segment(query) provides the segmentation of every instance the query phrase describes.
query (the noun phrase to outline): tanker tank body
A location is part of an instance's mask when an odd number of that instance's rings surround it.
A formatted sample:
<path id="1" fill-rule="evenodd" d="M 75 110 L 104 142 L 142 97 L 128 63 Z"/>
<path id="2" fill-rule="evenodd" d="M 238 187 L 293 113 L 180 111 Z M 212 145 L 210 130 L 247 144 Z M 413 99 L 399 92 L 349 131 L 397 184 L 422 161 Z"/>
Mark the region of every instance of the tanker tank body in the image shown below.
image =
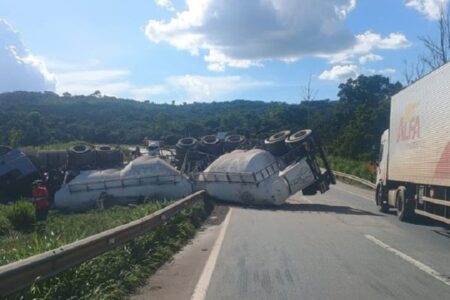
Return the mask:
<path id="1" fill-rule="evenodd" d="M 143 198 L 176 199 L 192 193 L 192 185 L 187 176 L 182 174 L 161 158 L 152 156 L 144 155 L 132 161 L 122 169 L 118 169 L 81 171 L 77 176 L 70 180 L 67 178 L 61 188 L 55 195 L 55 207 L 59 209 L 79 211 L 98 206 L 101 201 L 108 200 L 115 204 L 123 204 L 135 202 Z"/>
<path id="2" fill-rule="evenodd" d="M 275 137 L 282 136 L 283 140 L 274 139 L 277 143 L 286 141 L 289 146 L 285 151 L 277 151 L 281 154 L 277 156 L 273 152 L 261 149 L 243 150 L 236 150 L 221 156 L 213 162 L 202 172 L 195 176 L 196 190 L 205 189 L 210 196 L 220 200 L 241 203 L 248 205 L 281 205 L 292 195 L 300 191 L 305 195 L 312 195 L 319 191 L 323 193 L 329 189 L 329 185 L 335 183 L 335 179 L 320 145 L 313 137 L 311 130 L 303 130 L 290 135 L 290 131 L 284 131 L 282 135 L 276 133 Z M 322 174 L 315 157 L 320 156 L 327 170 Z M 271 151 L 276 147 L 270 147 Z"/>

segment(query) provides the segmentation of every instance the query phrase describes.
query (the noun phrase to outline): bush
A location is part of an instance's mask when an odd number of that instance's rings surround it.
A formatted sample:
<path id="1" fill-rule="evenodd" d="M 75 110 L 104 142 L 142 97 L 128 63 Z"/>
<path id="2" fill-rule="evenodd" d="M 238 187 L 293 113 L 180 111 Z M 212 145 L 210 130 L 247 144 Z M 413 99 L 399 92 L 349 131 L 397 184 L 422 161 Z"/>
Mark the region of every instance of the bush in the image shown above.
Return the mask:
<path id="1" fill-rule="evenodd" d="M 376 177 L 376 173 L 371 170 L 368 162 L 339 157 L 329 155 L 328 158 L 332 170 L 338 171 L 356 176 L 370 181 L 375 182 Z"/>
<path id="2" fill-rule="evenodd" d="M 9 220 L 4 215 L 0 215 L 0 235 L 4 235 L 8 233 L 11 229 L 11 224 Z"/>
<path id="3" fill-rule="evenodd" d="M 12 226 L 15 230 L 25 232 L 29 232 L 33 230 L 35 222 L 35 214 L 33 205 L 31 203 L 24 200 L 20 200 L 9 206 L 6 212 L 6 216 Z"/>

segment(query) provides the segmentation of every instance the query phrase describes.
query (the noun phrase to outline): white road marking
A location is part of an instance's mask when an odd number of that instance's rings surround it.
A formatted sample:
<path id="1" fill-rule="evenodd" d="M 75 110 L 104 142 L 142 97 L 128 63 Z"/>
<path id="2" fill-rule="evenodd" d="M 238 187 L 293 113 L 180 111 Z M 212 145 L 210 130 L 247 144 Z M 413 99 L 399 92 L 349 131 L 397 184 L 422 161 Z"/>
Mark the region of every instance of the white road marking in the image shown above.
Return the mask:
<path id="1" fill-rule="evenodd" d="M 442 275 L 435 270 L 428 266 L 420 262 L 398 250 L 395 249 L 381 241 L 370 235 L 366 234 L 365 237 L 379 246 L 388 251 L 393 253 L 416 267 L 422 271 L 430 275 L 436 279 L 450 286 L 450 279 Z"/>
<path id="2" fill-rule="evenodd" d="M 230 208 L 222 224 L 222 227 L 220 231 L 217 239 L 214 244 L 210 254 L 201 275 L 199 280 L 191 297 L 191 300 L 201 300 L 205 299 L 206 293 L 219 255 L 224 239 L 230 220 L 231 213 L 233 208 Z"/>
<path id="3" fill-rule="evenodd" d="M 343 189 L 339 188 L 335 186 L 332 188 L 334 188 L 343 192 L 344 192 L 360 197 L 366 199 L 370 201 L 375 201 L 375 200 L 365 196 L 364 195 L 353 192 Z"/>

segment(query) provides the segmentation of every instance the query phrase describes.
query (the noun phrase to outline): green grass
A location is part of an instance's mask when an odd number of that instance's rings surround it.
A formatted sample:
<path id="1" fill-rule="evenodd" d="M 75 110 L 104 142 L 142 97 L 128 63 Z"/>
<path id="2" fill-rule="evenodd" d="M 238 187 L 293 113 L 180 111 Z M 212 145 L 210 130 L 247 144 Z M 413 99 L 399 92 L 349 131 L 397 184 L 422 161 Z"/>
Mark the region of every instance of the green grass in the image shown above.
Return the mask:
<path id="1" fill-rule="evenodd" d="M 344 158 L 333 156 L 327 156 L 328 159 L 331 165 L 332 170 L 338 171 L 356 176 L 370 181 L 375 183 L 376 177 L 376 173 L 372 172 L 370 168 L 369 162 L 355 160 Z"/>
<path id="2" fill-rule="evenodd" d="M 0 215 L 6 218 L 11 228 L 22 232 L 32 232 L 34 228 L 35 218 L 35 210 L 31 202 L 23 199 L 19 199 L 19 200 L 10 205 L 4 205 L 1 210 Z M 4 234 L 0 233 L 0 235 L 3 235 L 9 232 L 9 231 L 4 230 Z"/>
<path id="3" fill-rule="evenodd" d="M 191 238 L 195 235 L 196 230 L 208 216 L 212 208 L 212 203 L 208 200 L 199 203 L 185 210 L 151 233 L 142 236 L 125 245 L 57 275 L 11 296 L 6 299 L 121 299 L 125 298 L 140 285 L 163 264 L 171 259 L 174 254 Z M 140 217 L 161 208 L 164 204 L 150 203 L 132 208 L 113 208 L 107 211 L 99 212 L 91 212 L 84 215 L 77 215 L 59 216 L 52 214 L 47 230 L 48 234 L 43 237 L 36 235 L 27 236 L 27 242 L 20 239 L 16 241 L 21 250 L 15 250 L 16 256 L 8 256 L 11 248 L 2 254 L 10 257 L 6 260 L 12 261 L 21 256 L 28 256 L 70 241 L 93 234 Z"/>
<path id="4" fill-rule="evenodd" d="M 80 140 L 76 141 L 75 141 L 64 143 L 48 144 L 35 146 L 31 146 L 21 147 L 23 148 L 35 150 L 63 150 L 68 149 L 73 146 L 75 145 L 82 144 L 93 146 L 95 145 L 91 143 L 90 143 Z"/>
<path id="5" fill-rule="evenodd" d="M 45 231 L 42 235 L 36 231 L 27 234 L 18 231 L 12 230 L 5 234 L 0 236 L 0 265 L 2 265 L 43 252 L 74 241 L 129 222 L 135 220 L 160 209 L 165 206 L 168 202 L 153 202 L 135 206 L 118 206 L 105 210 L 92 210 L 84 213 L 62 214 L 56 211 L 50 211 L 45 227 Z M 0 215 L 7 215 L 13 205 L 0 205 Z"/>

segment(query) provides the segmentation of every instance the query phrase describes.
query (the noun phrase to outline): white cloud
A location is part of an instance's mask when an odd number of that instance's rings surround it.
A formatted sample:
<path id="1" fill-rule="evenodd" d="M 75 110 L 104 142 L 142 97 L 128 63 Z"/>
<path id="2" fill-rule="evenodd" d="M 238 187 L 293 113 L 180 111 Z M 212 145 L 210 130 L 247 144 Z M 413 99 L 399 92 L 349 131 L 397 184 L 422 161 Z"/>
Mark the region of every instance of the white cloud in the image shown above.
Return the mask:
<path id="1" fill-rule="evenodd" d="M 103 95 L 114 96 L 124 96 L 128 95 L 134 99 L 139 100 L 145 100 L 152 96 L 164 94 L 167 92 L 166 88 L 162 85 L 137 86 L 129 81 L 130 71 L 119 69 L 98 69 L 98 60 L 93 60 L 86 63 L 77 64 L 60 62 L 50 64 L 58 68 L 59 72 L 56 73 L 57 82 L 56 89 L 57 93 L 61 94 L 67 92 L 77 95 L 88 95 L 99 89 Z"/>
<path id="2" fill-rule="evenodd" d="M 262 65 L 261 60 L 241 59 L 233 59 L 228 57 L 224 54 L 213 49 L 209 50 L 209 54 L 204 57 L 204 60 L 209 63 L 208 68 L 211 71 L 215 71 L 219 72 L 224 71 L 226 66 L 237 68 L 247 68 L 253 66 L 261 67 Z"/>
<path id="3" fill-rule="evenodd" d="M 75 72 L 62 73 L 58 74 L 58 81 L 65 82 L 82 82 L 92 84 L 111 81 L 116 79 L 120 79 L 129 75 L 129 72 L 125 70 L 105 69 L 93 69 L 95 70 L 73 71 Z"/>
<path id="4" fill-rule="evenodd" d="M 201 76 L 188 74 L 184 75 L 167 77 L 160 82 L 150 85 L 139 86 L 131 83 L 129 79 L 130 75 L 129 71 L 120 69 L 98 69 L 97 64 L 91 68 L 82 67 L 90 64 L 80 63 L 81 67 L 77 69 L 72 63 L 66 63 L 60 62 L 55 65 L 60 67 L 60 72 L 56 73 L 57 81 L 56 91 L 60 94 L 67 92 L 77 95 L 88 95 L 99 89 L 103 95 L 116 96 L 122 96 L 130 97 L 137 100 L 152 100 L 157 96 L 160 98 L 170 98 L 185 99 L 189 102 L 198 101 L 209 101 L 228 94 L 237 91 L 268 86 L 273 83 L 266 81 L 261 81 L 242 76 Z"/>
<path id="5" fill-rule="evenodd" d="M 129 72 L 125 70 L 107 69 L 93 69 L 91 70 L 79 70 L 57 73 L 56 75 L 57 81 L 56 88 L 56 92 L 59 93 L 69 92 L 73 94 L 84 94 L 82 95 L 90 94 L 99 89 L 104 95 L 117 95 L 130 89 L 132 85 L 126 80 Z"/>
<path id="6" fill-rule="evenodd" d="M 368 54 L 377 49 L 386 50 L 393 50 L 407 48 L 411 46 L 411 44 L 404 34 L 400 33 L 392 33 L 385 37 L 371 31 L 367 31 L 362 34 L 356 35 L 356 42 L 354 46 L 348 49 L 329 55 L 319 55 L 319 57 L 327 58 L 331 63 L 340 63 L 345 62 L 350 60 L 356 56 L 363 56 Z"/>
<path id="7" fill-rule="evenodd" d="M 341 4 L 342 5 L 336 5 L 335 10 L 342 18 L 345 18 L 356 6 L 356 0 L 350 0 L 349 2 Z"/>
<path id="8" fill-rule="evenodd" d="M 175 11 L 174 5 L 173 4 L 171 0 L 155 0 L 155 3 L 159 6 L 164 8 L 170 11 Z"/>
<path id="9" fill-rule="evenodd" d="M 387 68 L 383 69 L 368 69 L 366 73 L 373 75 L 377 74 L 387 76 L 392 75 L 396 73 L 396 69 L 390 68 Z"/>
<path id="10" fill-rule="evenodd" d="M 333 66 L 331 70 L 326 70 L 319 75 L 319 79 L 324 80 L 331 80 L 342 81 L 350 78 L 354 78 L 358 76 L 359 74 L 359 70 L 357 65 L 351 64 L 347 64 L 349 65 L 339 65 Z"/>
<path id="11" fill-rule="evenodd" d="M 262 65 L 266 60 L 280 60 L 286 62 L 294 62 L 305 56 L 313 56 L 328 59 L 331 63 L 350 64 L 353 58 L 367 55 L 376 49 L 393 50 L 405 48 L 411 45 L 406 36 L 401 33 L 391 33 L 386 36 L 370 31 L 355 35 L 345 26 L 345 20 L 350 12 L 356 7 L 356 0 L 270 0 L 236 1 L 230 6 L 229 0 L 186 0 L 186 9 L 178 12 L 169 20 L 150 20 L 145 29 L 146 36 L 155 43 L 166 42 L 178 49 L 187 51 L 193 55 L 202 55 L 210 71 L 224 71 L 226 67 L 245 68 Z"/>
<path id="12" fill-rule="evenodd" d="M 40 57 L 41 61 L 45 61 L 47 67 L 55 73 L 61 72 L 76 71 L 93 69 L 98 67 L 99 66 L 101 61 L 98 59 L 92 59 L 85 61 L 73 61 L 69 62 L 47 57 Z"/>
<path id="13" fill-rule="evenodd" d="M 209 65 L 209 70 L 222 71 L 226 66 L 237 67 L 245 67 L 261 65 L 263 61 L 273 59 L 287 60 L 291 61 L 307 55 L 324 54 L 331 54 L 352 47 L 355 41 L 355 37 L 345 26 L 344 22 L 346 17 L 356 4 L 356 0 L 278 0 L 234 1 L 231 6 L 229 0 L 186 0 L 186 9 L 176 13 L 174 17 L 168 21 L 150 20 L 147 25 L 145 31 L 149 39 L 156 43 L 166 42 L 179 49 L 188 51 L 193 55 L 199 55 L 206 50 L 205 60 Z"/>
<path id="14" fill-rule="evenodd" d="M 370 53 L 369 54 L 359 57 L 359 60 L 360 64 L 365 64 L 370 62 L 374 62 L 383 60 L 383 58 L 382 56 Z"/>
<path id="15" fill-rule="evenodd" d="M 363 52 L 368 51 L 372 49 L 387 49 L 392 50 L 404 48 L 411 46 L 411 44 L 406 37 L 406 36 L 401 33 L 390 33 L 387 37 L 383 37 L 379 34 L 371 31 L 366 31 L 366 32 L 357 36 L 358 41 L 356 45 L 356 52 Z"/>
<path id="16" fill-rule="evenodd" d="M 191 101 L 209 101 L 226 94 L 235 91 L 268 86 L 273 83 L 266 81 L 260 81 L 240 76 L 206 76 L 184 75 L 182 76 L 175 76 L 167 79 L 167 83 L 174 88 L 178 90 L 182 90 Z"/>
<path id="17" fill-rule="evenodd" d="M 21 90 L 22 91 L 53 91 L 55 86 L 55 80 L 53 74 L 49 72 L 43 60 L 29 52 L 20 39 L 19 34 L 6 20 L 0 18 L 0 92 L 13 91 Z"/>
<path id="18" fill-rule="evenodd" d="M 377 69 L 367 68 L 361 68 L 354 64 L 347 64 L 343 65 L 337 65 L 333 66 L 330 70 L 325 70 L 319 75 L 319 79 L 323 80 L 344 81 L 350 78 L 355 78 L 361 74 L 372 75 L 378 75 L 389 76 L 395 74 L 396 70 L 392 68 Z"/>
<path id="19" fill-rule="evenodd" d="M 410 8 L 414 9 L 422 14 L 431 20 L 438 20 L 440 17 L 442 7 L 443 9 L 447 8 L 449 0 L 406 0 L 405 5 Z"/>

